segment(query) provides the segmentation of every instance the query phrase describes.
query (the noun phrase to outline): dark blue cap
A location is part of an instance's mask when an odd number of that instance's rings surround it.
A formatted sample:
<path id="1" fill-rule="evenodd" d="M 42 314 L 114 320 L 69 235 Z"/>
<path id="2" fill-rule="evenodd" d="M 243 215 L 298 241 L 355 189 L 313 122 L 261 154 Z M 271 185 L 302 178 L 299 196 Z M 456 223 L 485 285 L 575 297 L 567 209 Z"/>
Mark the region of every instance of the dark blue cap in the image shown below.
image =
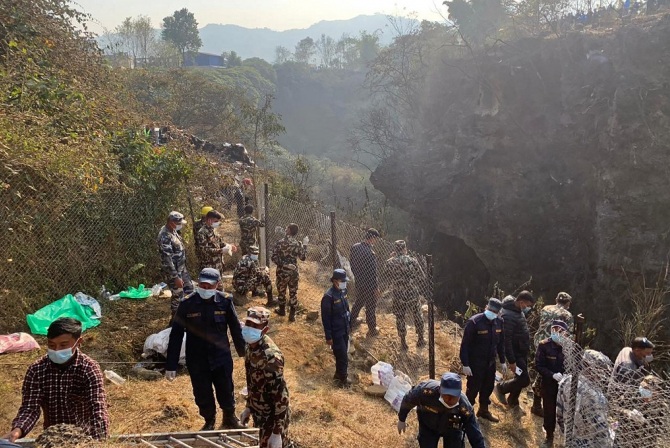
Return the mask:
<path id="1" fill-rule="evenodd" d="M 440 395 L 448 395 L 458 397 L 460 397 L 461 393 L 462 385 L 461 378 L 458 374 L 449 372 L 442 375 L 440 385 Z"/>
<path id="2" fill-rule="evenodd" d="M 220 272 L 216 269 L 212 268 L 204 268 L 200 273 L 198 282 L 204 282 L 212 284 L 215 284 L 219 282 L 221 278 Z"/>
<path id="3" fill-rule="evenodd" d="M 335 269 L 331 278 L 331 281 L 335 280 L 344 281 L 348 281 L 347 275 L 344 269 Z"/>
<path id="4" fill-rule="evenodd" d="M 502 303 L 499 299 L 495 298 L 490 298 L 487 306 L 489 310 L 495 313 L 498 313 L 502 308 Z"/>
<path id="5" fill-rule="evenodd" d="M 559 327 L 566 331 L 569 331 L 568 326 L 564 321 L 560 320 L 553 320 L 551 324 L 551 327 Z"/>

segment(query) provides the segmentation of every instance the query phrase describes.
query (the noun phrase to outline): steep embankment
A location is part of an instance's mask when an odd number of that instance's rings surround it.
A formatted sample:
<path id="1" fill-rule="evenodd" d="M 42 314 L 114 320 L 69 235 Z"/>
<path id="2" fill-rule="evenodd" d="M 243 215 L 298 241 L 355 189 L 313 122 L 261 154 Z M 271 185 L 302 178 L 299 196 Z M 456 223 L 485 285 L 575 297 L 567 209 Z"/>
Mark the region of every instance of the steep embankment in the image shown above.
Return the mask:
<path id="1" fill-rule="evenodd" d="M 533 277 L 533 290 L 552 298 L 562 289 L 576 296 L 575 308 L 601 324 L 612 314 L 612 301 L 617 301 L 623 287 L 622 268 L 632 272 L 655 271 L 665 263 L 669 249 L 670 191 L 667 187 L 670 175 L 670 15 L 639 18 L 619 29 L 571 32 L 567 36 L 499 43 L 487 53 L 464 59 L 444 58 L 434 63 L 423 93 L 422 133 L 418 144 L 384 161 L 371 177 L 374 185 L 390 199 L 417 218 L 417 236 L 426 252 L 435 254 L 440 293 L 450 310 L 462 309 L 465 300 L 484 296 L 496 280 L 507 290 Z"/>

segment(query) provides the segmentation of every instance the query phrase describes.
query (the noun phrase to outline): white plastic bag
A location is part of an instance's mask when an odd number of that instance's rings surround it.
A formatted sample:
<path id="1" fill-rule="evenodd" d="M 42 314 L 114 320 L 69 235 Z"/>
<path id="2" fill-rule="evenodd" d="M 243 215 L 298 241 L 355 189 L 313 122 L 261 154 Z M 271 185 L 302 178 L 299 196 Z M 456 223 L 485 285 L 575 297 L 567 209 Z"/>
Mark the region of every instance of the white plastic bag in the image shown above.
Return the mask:
<path id="1" fill-rule="evenodd" d="M 390 364 L 380 361 L 371 367 L 371 378 L 374 384 L 381 385 L 387 389 L 394 376 L 393 368 Z"/>
<path id="2" fill-rule="evenodd" d="M 158 333 L 150 335 L 145 341 L 143 350 L 144 354 L 149 355 L 153 353 L 158 353 L 167 358 L 167 351 L 171 329 L 172 328 L 167 328 Z M 185 365 L 185 341 L 186 335 L 184 335 L 180 352 L 179 364 Z"/>
<path id="3" fill-rule="evenodd" d="M 394 376 L 388 387 L 387 391 L 384 397 L 386 401 L 390 403 L 394 410 L 398 413 L 403 398 L 411 389 L 411 381 L 408 376 L 401 372 L 397 372 L 397 376 Z"/>

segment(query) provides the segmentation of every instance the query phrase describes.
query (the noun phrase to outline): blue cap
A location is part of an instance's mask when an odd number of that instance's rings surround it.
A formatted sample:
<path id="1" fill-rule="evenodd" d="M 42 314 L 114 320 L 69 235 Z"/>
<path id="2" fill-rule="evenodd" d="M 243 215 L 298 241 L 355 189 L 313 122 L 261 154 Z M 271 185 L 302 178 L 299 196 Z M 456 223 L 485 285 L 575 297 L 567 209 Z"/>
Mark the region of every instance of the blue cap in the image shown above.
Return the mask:
<path id="1" fill-rule="evenodd" d="M 335 269 L 331 278 L 331 281 L 335 280 L 344 281 L 348 281 L 347 275 L 345 270 L 343 269 Z"/>
<path id="2" fill-rule="evenodd" d="M 551 327 L 559 327 L 566 331 L 569 331 L 567 324 L 564 321 L 560 320 L 553 320 L 551 324 Z"/>
<path id="3" fill-rule="evenodd" d="M 442 375 L 440 385 L 440 395 L 448 395 L 458 397 L 461 395 L 462 385 L 461 378 L 458 374 L 449 372 Z"/>
<path id="4" fill-rule="evenodd" d="M 216 269 L 212 268 L 204 268 L 200 273 L 198 281 L 200 282 L 204 282 L 212 284 L 215 284 L 219 282 L 221 278 L 220 272 Z"/>
<path id="5" fill-rule="evenodd" d="M 495 298 L 490 298 L 487 306 L 490 311 L 497 313 L 502 309 L 502 303 L 499 299 Z"/>

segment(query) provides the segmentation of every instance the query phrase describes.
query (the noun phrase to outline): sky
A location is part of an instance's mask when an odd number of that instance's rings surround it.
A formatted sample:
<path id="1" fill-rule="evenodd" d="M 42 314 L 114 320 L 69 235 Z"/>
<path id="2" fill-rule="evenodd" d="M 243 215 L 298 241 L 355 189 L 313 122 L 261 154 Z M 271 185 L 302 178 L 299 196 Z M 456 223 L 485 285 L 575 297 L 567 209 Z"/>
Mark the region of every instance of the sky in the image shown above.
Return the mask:
<path id="1" fill-rule="evenodd" d="M 251 28 L 268 28 L 279 31 L 298 28 L 302 29 L 323 20 L 333 20 L 348 19 L 359 15 L 380 13 L 406 16 L 415 13 L 417 18 L 437 21 L 441 20 L 438 10 L 445 12 L 446 8 L 441 6 L 442 0 L 138 0 L 73 0 L 79 9 L 92 15 L 94 20 L 90 25 L 90 30 L 101 34 L 105 29 L 112 30 L 126 17 L 149 16 L 157 29 L 162 23 L 162 19 L 177 10 L 185 7 L 194 13 L 200 27 L 210 24 L 233 24 Z"/>

